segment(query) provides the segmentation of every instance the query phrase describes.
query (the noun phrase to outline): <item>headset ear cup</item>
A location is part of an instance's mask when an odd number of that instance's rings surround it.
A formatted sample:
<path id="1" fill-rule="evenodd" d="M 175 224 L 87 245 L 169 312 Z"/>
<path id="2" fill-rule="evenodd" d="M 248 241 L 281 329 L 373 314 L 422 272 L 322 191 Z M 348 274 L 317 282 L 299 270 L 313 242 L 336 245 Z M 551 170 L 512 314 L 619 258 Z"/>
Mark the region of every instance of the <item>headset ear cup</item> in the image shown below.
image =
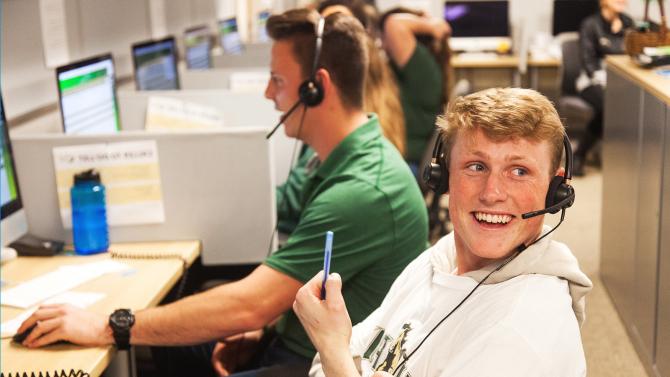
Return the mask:
<path id="1" fill-rule="evenodd" d="M 422 176 L 424 182 L 430 189 L 439 194 L 442 194 L 448 192 L 449 183 L 448 180 L 449 174 L 447 169 L 443 168 L 441 164 L 431 162 L 425 165 Z"/>
<path id="2" fill-rule="evenodd" d="M 313 107 L 317 106 L 322 102 L 323 98 L 323 90 L 321 84 L 315 80 L 311 79 L 305 81 L 300 85 L 299 90 L 299 97 L 302 103 L 308 107 Z"/>
<path id="3" fill-rule="evenodd" d="M 561 201 L 557 200 L 557 193 L 559 188 L 564 181 L 564 177 L 558 175 L 553 177 L 550 183 L 545 201 L 545 208 L 551 207 Z"/>
<path id="4" fill-rule="evenodd" d="M 573 198 L 567 202 L 560 207 L 562 208 L 549 212 L 553 214 L 556 213 L 561 209 L 565 209 L 571 207 L 574 202 L 574 198 L 575 196 L 573 187 L 566 183 L 565 182 L 565 178 L 560 176 L 555 176 L 551 181 L 545 202 L 545 208 L 547 208 L 558 204 L 562 202 L 566 199 Z"/>

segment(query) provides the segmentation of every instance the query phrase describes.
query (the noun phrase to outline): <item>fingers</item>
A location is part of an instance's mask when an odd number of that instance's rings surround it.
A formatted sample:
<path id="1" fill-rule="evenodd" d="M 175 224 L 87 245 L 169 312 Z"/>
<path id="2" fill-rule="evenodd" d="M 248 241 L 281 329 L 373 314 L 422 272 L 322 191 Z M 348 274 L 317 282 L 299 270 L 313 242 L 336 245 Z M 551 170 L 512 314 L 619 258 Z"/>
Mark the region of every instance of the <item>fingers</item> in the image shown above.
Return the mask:
<path id="1" fill-rule="evenodd" d="M 224 349 L 226 348 L 226 344 L 221 342 L 217 342 L 212 354 L 212 360 L 211 358 L 213 368 L 218 376 L 224 377 L 230 375 L 224 366 L 222 360 Z"/>
<path id="2" fill-rule="evenodd" d="M 28 318 L 23 322 L 17 331 L 18 334 L 25 331 L 29 328 L 34 325 L 39 321 L 42 321 L 50 319 L 62 314 L 62 311 L 59 306 L 55 305 L 50 305 L 46 306 L 41 306 Z"/>
<path id="3" fill-rule="evenodd" d="M 341 290 L 342 288 L 342 283 L 341 276 L 337 273 L 330 274 L 326 283 L 326 301 L 328 306 L 332 309 L 341 309 L 341 307 L 345 305 Z"/>
<path id="4" fill-rule="evenodd" d="M 24 341 L 23 344 L 28 347 L 32 348 L 50 344 L 59 340 L 60 332 L 58 330 L 62 324 L 62 318 L 54 318 L 44 321 L 37 321 L 36 325 Z"/>

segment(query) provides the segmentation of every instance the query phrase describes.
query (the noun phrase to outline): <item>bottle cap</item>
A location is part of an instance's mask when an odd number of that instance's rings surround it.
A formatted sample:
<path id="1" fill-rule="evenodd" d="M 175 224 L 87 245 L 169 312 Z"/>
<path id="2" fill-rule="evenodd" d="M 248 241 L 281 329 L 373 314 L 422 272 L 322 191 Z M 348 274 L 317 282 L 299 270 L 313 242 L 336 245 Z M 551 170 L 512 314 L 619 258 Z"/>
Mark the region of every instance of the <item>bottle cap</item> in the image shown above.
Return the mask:
<path id="1" fill-rule="evenodd" d="M 74 183 L 75 185 L 79 183 L 90 182 L 99 183 L 101 182 L 99 172 L 94 169 L 90 169 L 85 171 L 75 174 L 74 179 Z"/>

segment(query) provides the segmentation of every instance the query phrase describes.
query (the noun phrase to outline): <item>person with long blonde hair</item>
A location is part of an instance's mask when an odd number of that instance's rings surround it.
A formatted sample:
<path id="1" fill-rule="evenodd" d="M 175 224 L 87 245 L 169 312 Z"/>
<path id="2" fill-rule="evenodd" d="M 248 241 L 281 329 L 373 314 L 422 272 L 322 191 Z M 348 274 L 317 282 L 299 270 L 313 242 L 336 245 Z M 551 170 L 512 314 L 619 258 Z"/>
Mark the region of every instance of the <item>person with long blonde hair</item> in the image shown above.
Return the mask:
<path id="1" fill-rule="evenodd" d="M 356 17 L 368 32 L 369 36 L 367 44 L 368 49 L 369 63 L 364 86 L 365 93 L 364 102 L 364 109 L 369 112 L 373 112 L 377 114 L 385 137 L 397 148 L 402 155 L 406 158 L 406 130 L 404 113 L 400 99 L 399 89 L 394 76 L 388 64 L 388 60 L 385 53 L 377 44 L 378 31 L 376 27 L 378 16 L 375 8 L 361 0 L 325 0 L 318 4 L 318 10 L 324 17 L 335 12 L 341 12 Z"/>

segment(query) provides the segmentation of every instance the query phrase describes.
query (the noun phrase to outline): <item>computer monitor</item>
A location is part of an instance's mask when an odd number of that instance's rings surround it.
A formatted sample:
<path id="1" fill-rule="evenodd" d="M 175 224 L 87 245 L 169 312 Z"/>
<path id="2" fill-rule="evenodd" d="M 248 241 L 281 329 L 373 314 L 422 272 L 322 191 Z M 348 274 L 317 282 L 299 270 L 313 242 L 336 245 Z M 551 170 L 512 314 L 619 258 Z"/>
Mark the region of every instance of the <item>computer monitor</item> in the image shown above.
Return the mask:
<path id="1" fill-rule="evenodd" d="M 114 63 L 111 54 L 105 54 L 56 68 L 57 85 L 59 92 L 59 100 L 64 130 L 68 134 L 86 134 L 113 133 L 119 130 L 119 118 L 116 94 Z"/>
<path id="2" fill-rule="evenodd" d="M 27 223 L 25 213 L 23 209 L 19 189 L 18 178 L 16 172 L 6 119 L 1 96 L 0 99 L 0 118 L 1 138 L 0 142 L 1 152 L 0 188 L 1 214 L 1 242 L 3 247 L 22 236 L 27 232 Z"/>
<path id="3" fill-rule="evenodd" d="M 239 32 L 236 17 L 231 18 L 218 21 L 219 34 L 220 40 L 221 45 L 225 53 L 230 54 L 241 54 L 243 51 L 243 46 Z"/>
<path id="4" fill-rule="evenodd" d="M 596 0 L 554 0 L 553 7 L 553 35 L 557 35 L 566 32 L 575 32 L 579 31 L 582 21 L 589 16 L 598 12 L 599 8 L 599 2 Z"/>
<path id="5" fill-rule="evenodd" d="M 499 0 L 495 1 L 455 1 L 447 0 L 444 6 L 444 19 L 450 24 L 452 31 L 450 42 L 451 48 L 455 50 L 496 50 L 501 43 L 511 44 L 509 21 L 509 6 L 508 1 Z"/>
<path id="6" fill-rule="evenodd" d="M 271 41 L 266 29 L 267 21 L 271 15 L 271 11 L 267 10 L 263 10 L 258 13 L 257 22 L 257 41 L 262 43 Z"/>
<path id="7" fill-rule="evenodd" d="M 132 52 L 136 86 L 137 90 L 179 90 L 179 82 L 177 68 L 177 60 L 176 45 L 174 37 L 168 37 L 163 39 L 155 41 L 153 40 L 136 43 L 132 45 Z"/>
<path id="8" fill-rule="evenodd" d="M 211 48 L 211 39 L 209 27 L 204 25 L 202 26 L 198 26 L 187 29 L 184 33 L 185 57 L 187 68 L 192 70 L 203 69 L 207 69 L 211 68 L 211 56 L 210 52 Z"/>

